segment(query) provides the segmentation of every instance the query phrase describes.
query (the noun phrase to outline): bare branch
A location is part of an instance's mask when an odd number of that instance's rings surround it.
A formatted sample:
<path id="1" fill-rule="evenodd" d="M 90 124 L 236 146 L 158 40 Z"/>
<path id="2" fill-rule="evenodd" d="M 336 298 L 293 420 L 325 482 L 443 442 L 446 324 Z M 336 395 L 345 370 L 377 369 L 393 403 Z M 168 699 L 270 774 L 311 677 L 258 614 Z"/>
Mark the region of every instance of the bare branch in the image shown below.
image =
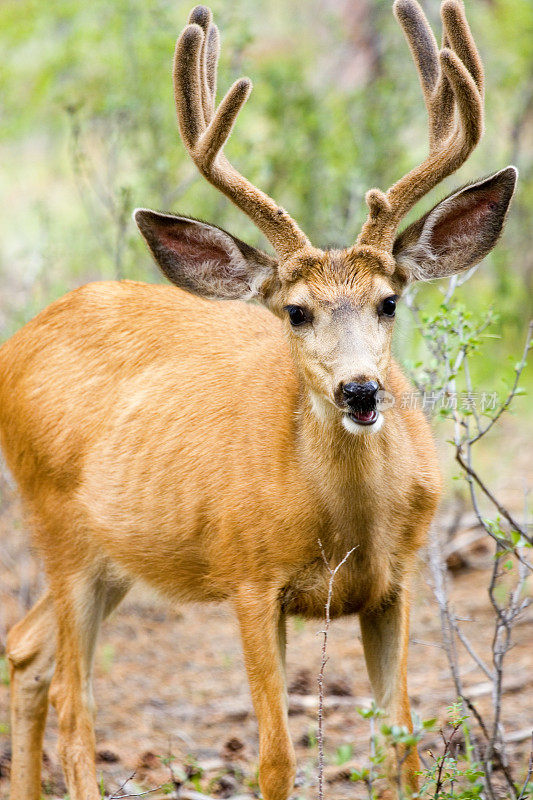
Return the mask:
<path id="1" fill-rule="evenodd" d="M 321 540 L 319 538 L 318 543 L 322 557 L 330 576 L 328 586 L 328 592 L 325 607 L 325 622 L 323 632 L 321 665 L 317 680 L 319 689 L 318 718 L 318 731 L 317 735 L 319 756 L 318 761 L 318 800 L 323 800 L 324 796 L 323 788 L 324 776 L 324 744 L 323 721 L 324 697 L 324 674 L 326 665 L 328 660 L 327 653 L 327 648 L 330 620 L 330 610 L 334 581 L 337 573 L 357 547 L 350 549 L 336 567 L 332 568 L 327 559 Z"/>
<path id="2" fill-rule="evenodd" d="M 502 517 L 508 521 L 512 528 L 521 534 L 521 536 L 531 544 L 533 544 L 533 538 L 528 535 L 521 525 L 519 525 L 510 513 L 498 500 L 488 488 L 475 469 L 465 459 L 463 452 L 463 443 L 456 444 L 456 459 L 464 471 L 478 486 L 480 489 L 496 508 Z M 501 540 L 491 534 L 494 538 L 502 544 Z"/>
<path id="3" fill-rule="evenodd" d="M 533 730 L 531 736 L 531 748 L 529 760 L 527 773 L 521 790 L 518 796 L 517 800 L 523 800 L 526 796 L 531 778 L 533 774 Z"/>
<path id="4" fill-rule="evenodd" d="M 508 409 L 516 394 L 521 376 L 527 364 L 527 356 L 530 349 L 533 335 L 533 319 L 529 323 L 525 344 L 521 360 L 517 365 L 515 369 L 515 378 L 513 384 L 505 401 L 500 406 L 498 410 L 484 429 L 481 430 L 476 436 L 469 440 L 469 444 L 472 445 L 484 436 L 494 425 L 499 419 L 504 412 Z"/>

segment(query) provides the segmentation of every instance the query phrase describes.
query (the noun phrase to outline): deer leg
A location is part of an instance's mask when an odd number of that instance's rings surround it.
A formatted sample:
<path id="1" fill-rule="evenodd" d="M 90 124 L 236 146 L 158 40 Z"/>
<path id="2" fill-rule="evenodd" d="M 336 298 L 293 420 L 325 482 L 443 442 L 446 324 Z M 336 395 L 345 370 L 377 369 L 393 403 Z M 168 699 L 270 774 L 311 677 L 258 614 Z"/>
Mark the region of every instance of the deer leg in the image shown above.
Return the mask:
<path id="1" fill-rule="evenodd" d="M 10 672 L 12 756 L 10 797 L 14 800 L 38 800 L 41 796 L 41 777 L 42 747 L 48 707 L 48 693 L 54 670 L 55 648 L 55 617 L 51 595 L 47 591 L 24 618 L 11 629 L 8 635 L 6 649 Z"/>
<path id="2" fill-rule="evenodd" d="M 269 591 L 253 591 L 249 587 L 238 596 L 235 604 L 241 632 L 244 656 L 254 708 L 258 720 L 260 747 L 259 782 L 264 800 L 287 800 L 293 788 L 296 764 L 294 751 L 288 729 L 288 717 L 284 662 L 285 636 L 285 619 L 280 609 L 277 589 Z"/>
<path id="3" fill-rule="evenodd" d="M 94 652 L 100 625 L 103 619 L 123 598 L 130 586 L 123 584 L 106 583 L 102 577 L 84 581 L 78 576 L 70 587 L 65 582 L 56 588 L 54 595 L 57 612 L 57 634 L 56 667 L 49 697 L 57 712 L 59 731 L 59 752 L 65 777 L 71 800 L 100 800 L 101 796 L 97 783 L 95 765 L 95 742 L 93 722 L 94 708 L 92 693 L 92 669 Z"/>
<path id="4" fill-rule="evenodd" d="M 409 699 L 407 691 L 407 662 L 409 627 L 409 598 L 407 590 L 403 590 L 393 603 L 380 611 L 360 614 L 360 620 L 366 664 L 377 704 L 386 712 L 389 724 L 403 725 L 412 732 L 412 724 Z M 406 752 L 400 753 L 400 765 L 391 753 L 389 766 L 390 780 L 397 784 L 398 774 L 403 785 L 411 791 L 418 790 L 418 777 L 416 773 L 421 769 L 416 747 Z"/>

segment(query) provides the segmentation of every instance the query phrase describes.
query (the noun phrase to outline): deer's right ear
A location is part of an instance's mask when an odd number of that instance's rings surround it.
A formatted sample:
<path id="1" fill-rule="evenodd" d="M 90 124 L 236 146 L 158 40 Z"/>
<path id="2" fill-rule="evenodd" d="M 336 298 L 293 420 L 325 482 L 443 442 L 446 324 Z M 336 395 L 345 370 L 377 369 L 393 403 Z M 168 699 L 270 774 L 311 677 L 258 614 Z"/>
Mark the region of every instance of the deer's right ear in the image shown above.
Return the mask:
<path id="1" fill-rule="evenodd" d="M 277 262 L 267 254 L 246 244 L 223 230 L 194 219 L 158 213 L 147 209 L 137 209 L 134 213 L 134 219 L 162 271 L 171 282 L 183 289 L 206 298 L 250 300 L 254 298 L 266 301 L 277 280 Z"/>
<path id="2" fill-rule="evenodd" d="M 485 179 L 481 180 L 451 194 L 420 219 L 406 228 L 394 243 L 393 253 L 401 272 L 407 276 L 407 280 L 429 280 L 442 277 L 447 277 L 465 270 L 481 261 L 494 246 L 500 236 L 517 179 L 516 167 L 510 166 Z"/>

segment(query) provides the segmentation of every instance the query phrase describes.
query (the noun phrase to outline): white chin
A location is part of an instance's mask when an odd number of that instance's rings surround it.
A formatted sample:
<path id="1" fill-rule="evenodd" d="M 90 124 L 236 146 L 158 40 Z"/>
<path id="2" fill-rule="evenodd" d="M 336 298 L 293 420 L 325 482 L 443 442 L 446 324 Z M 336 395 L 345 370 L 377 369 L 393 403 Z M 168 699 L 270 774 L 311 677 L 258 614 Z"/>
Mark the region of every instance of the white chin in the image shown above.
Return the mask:
<path id="1" fill-rule="evenodd" d="M 347 414 L 343 414 L 342 423 L 345 429 L 352 434 L 370 434 L 377 433 L 381 428 L 383 424 L 383 414 L 378 411 L 377 417 L 374 423 L 370 425 L 359 424 Z"/>

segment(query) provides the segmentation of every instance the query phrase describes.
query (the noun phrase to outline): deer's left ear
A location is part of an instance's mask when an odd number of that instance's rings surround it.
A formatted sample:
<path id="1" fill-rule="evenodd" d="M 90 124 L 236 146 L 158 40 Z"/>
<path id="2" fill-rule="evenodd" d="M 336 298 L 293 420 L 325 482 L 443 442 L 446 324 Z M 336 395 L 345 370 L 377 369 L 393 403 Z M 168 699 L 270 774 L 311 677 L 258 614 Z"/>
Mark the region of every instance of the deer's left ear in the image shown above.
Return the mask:
<path id="1" fill-rule="evenodd" d="M 267 254 L 250 246 L 223 230 L 195 219 L 160 213 L 145 209 L 137 209 L 134 213 L 134 218 L 156 261 L 167 278 L 182 289 L 207 298 L 222 299 L 260 300 L 268 304 L 268 295 L 277 284 L 277 262 Z"/>
<path id="2" fill-rule="evenodd" d="M 406 228 L 396 239 L 393 250 L 399 275 L 406 280 L 427 280 L 448 276 L 462 271 L 478 263 L 495 245 L 502 230 L 508 208 L 516 185 L 517 173 L 516 167 L 510 166 L 487 178 L 468 186 L 450 195 L 420 219 Z"/>

